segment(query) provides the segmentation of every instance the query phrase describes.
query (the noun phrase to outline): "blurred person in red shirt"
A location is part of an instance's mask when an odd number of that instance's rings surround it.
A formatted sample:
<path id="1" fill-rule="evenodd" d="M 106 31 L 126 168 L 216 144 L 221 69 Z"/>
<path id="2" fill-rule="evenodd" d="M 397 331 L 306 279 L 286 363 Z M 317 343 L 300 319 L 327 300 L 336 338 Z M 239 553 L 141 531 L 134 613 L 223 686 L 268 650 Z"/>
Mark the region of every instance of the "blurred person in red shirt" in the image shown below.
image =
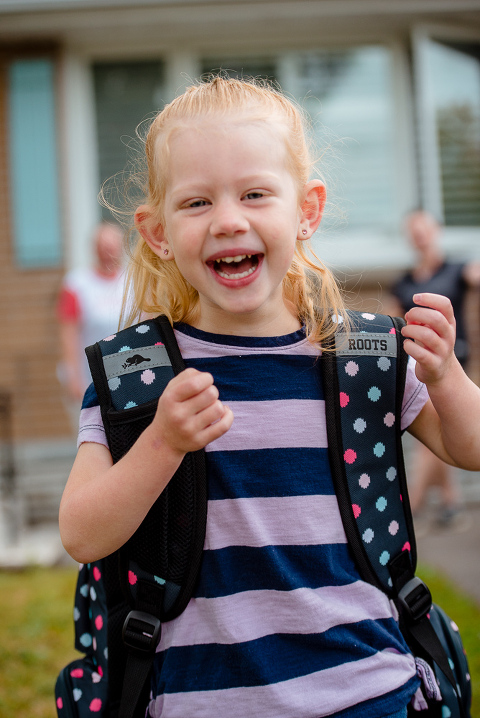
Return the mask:
<path id="1" fill-rule="evenodd" d="M 82 399 L 86 388 L 91 382 L 90 372 L 84 350 L 88 346 L 118 330 L 124 289 L 123 254 L 123 235 L 120 226 L 108 223 L 101 223 L 96 229 L 93 238 L 95 261 L 92 267 L 74 269 L 68 272 L 63 279 L 57 302 L 57 316 L 60 328 L 61 361 L 58 367 L 58 377 L 65 390 L 67 400 L 78 424 L 78 404 Z"/>

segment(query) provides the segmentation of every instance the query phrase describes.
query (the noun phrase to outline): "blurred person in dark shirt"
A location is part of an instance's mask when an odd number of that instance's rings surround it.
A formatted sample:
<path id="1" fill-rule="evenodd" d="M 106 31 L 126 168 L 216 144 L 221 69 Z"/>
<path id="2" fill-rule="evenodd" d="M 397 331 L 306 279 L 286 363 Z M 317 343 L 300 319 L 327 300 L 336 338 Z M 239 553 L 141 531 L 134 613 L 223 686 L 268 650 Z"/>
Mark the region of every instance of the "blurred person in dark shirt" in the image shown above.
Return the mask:
<path id="1" fill-rule="evenodd" d="M 455 315 L 457 333 L 455 352 L 461 364 L 465 367 L 469 357 L 469 348 L 464 306 L 468 288 L 480 286 L 480 262 L 448 261 L 440 245 L 441 227 L 434 217 L 424 210 L 417 210 L 406 216 L 405 227 L 410 243 L 416 254 L 416 261 L 414 267 L 405 273 L 392 287 L 392 292 L 396 306 L 389 307 L 389 313 L 403 315 L 415 306 L 413 296 L 418 293 L 429 292 L 446 296 L 451 300 Z M 410 492 L 410 501 L 414 515 L 418 515 L 425 504 L 431 487 L 437 487 L 440 495 L 440 505 L 436 523 L 444 527 L 449 527 L 461 522 L 461 497 L 450 466 L 443 462 L 419 441 L 415 453 L 413 470 L 414 482 Z"/>

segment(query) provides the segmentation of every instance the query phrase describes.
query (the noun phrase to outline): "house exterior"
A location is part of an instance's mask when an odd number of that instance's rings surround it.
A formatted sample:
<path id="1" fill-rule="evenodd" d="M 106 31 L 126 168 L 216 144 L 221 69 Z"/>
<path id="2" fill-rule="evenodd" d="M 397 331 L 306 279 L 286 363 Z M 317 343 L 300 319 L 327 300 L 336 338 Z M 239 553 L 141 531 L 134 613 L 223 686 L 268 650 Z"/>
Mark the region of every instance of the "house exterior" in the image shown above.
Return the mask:
<path id="1" fill-rule="evenodd" d="M 107 179 L 105 197 L 115 207 L 125 207 L 122 184 L 141 154 L 141 137 L 150 117 L 192 79 L 219 68 L 244 75 L 271 77 L 305 106 L 312 119 L 312 131 L 319 153 L 319 169 L 329 188 L 330 206 L 315 243 L 316 252 L 354 288 L 360 284 L 362 298 L 377 309 L 381 291 L 411 259 L 400 227 L 407 210 L 424 205 L 445 223 L 443 239 L 447 251 L 460 258 L 480 258 L 480 0 L 38 0 L 0 0 L 0 210 L 3 221 L 0 227 L 0 391 L 10 398 L 15 439 L 51 439 L 69 435 L 71 431 L 62 403 L 56 372 L 59 348 L 54 303 L 64 270 L 90 262 L 90 234 L 99 218 L 112 216 L 98 201 L 98 193 Z"/>

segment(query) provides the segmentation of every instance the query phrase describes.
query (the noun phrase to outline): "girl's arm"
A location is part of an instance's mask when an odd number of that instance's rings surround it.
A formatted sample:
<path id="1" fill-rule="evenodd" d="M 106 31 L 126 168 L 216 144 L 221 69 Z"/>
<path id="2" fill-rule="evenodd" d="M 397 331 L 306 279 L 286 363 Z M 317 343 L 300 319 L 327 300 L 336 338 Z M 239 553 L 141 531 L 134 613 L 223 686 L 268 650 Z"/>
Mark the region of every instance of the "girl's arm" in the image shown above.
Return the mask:
<path id="1" fill-rule="evenodd" d="M 409 428 L 410 433 L 420 440 L 445 462 L 469 470 L 480 470 L 480 389 L 468 378 L 453 352 L 455 340 L 455 319 L 450 301 L 444 296 L 427 293 L 414 295 L 414 301 L 418 305 L 405 314 L 407 324 L 401 332 L 407 339 L 404 350 L 417 361 L 416 372 L 418 379 L 427 385 L 430 399 Z"/>
<path id="2" fill-rule="evenodd" d="M 233 420 L 233 413 L 218 400 L 218 392 L 210 374 L 189 368 L 170 381 L 159 400 L 157 411 L 152 423 L 141 435 L 127 454 L 114 465 L 109 451 L 102 444 L 86 443 L 81 445 L 65 488 L 60 507 L 59 521 L 62 540 L 68 553 L 79 562 L 87 563 L 108 555 L 125 543 L 139 526 L 148 511 L 170 480 L 187 452 L 200 449 L 221 436 L 230 428 Z"/>

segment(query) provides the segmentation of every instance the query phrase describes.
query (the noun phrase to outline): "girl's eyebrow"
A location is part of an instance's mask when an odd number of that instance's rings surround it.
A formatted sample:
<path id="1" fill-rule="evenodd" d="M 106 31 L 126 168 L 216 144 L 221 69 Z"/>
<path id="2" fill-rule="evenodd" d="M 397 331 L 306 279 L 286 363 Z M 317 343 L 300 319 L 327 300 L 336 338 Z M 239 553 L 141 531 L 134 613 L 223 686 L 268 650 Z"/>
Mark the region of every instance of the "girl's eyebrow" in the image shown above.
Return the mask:
<path id="1" fill-rule="evenodd" d="M 266 171 L 251 175 L 239 176 L 236 181 L 236 184 L 241 185 L 246 185 L 250 188 L 254 188 L 260 185 L 264 182 L 270 182 L 278 180 L 279 176 L 276 172 L 270 171 Z M 208 180 L 196 179 L 191 181 L 187 180 L 172 189 L 172 196 L 176 196 L 178 194 L 191 193 L 196 194 L 197 192 L 201 193 L 210 186 Z"/>

